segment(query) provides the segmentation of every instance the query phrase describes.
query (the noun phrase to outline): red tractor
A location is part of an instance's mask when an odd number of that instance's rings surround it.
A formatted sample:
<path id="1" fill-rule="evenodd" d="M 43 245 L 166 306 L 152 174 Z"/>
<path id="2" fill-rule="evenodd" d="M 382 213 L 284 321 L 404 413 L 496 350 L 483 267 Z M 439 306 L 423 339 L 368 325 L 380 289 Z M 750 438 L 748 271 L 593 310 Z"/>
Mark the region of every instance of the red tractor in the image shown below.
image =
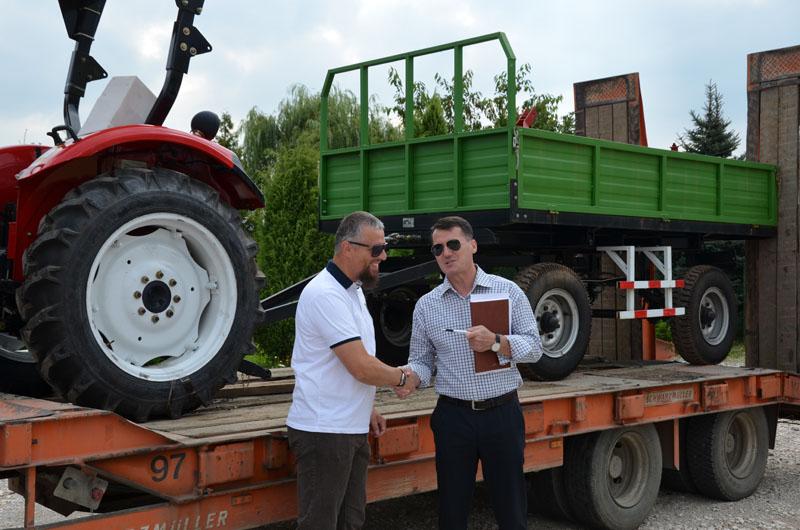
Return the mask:
<path id="1" fill-rule="evenodd" d="M 262 313 L 258 295 L 263 279 L 255 263 L 256 245 L 243 228 L 239 210 L 263 207 L 263 197 L 232 152 L 201 136 L 162 127 L 193 56 L 212 49 L 193 24 L 205 0 L 176 0 L 178 11 L 171 38 L 165 83 L 143 123 L 112 127 L 83 135 L 78 109 L 88 82 L 108 76 L 89 53 L 105 0 L 59 0 L 68 35 L 76 42 L 65 87 L 64 124 L 47 133 L 56 142 L 53 148 L 30 145 L 0 148 L 0 209 L 1 213 L 0 290 L 3 330 L 0 334 L 0 391 L 23 393 L 42 392 L 45 383 L 66 399 L 77 404 L 111 410 L 139 421 L 155 416 L 176 417 L 212 399 L 215 390 L 234 379 L 244 355 L 253 349 L 251 338 Z"/>

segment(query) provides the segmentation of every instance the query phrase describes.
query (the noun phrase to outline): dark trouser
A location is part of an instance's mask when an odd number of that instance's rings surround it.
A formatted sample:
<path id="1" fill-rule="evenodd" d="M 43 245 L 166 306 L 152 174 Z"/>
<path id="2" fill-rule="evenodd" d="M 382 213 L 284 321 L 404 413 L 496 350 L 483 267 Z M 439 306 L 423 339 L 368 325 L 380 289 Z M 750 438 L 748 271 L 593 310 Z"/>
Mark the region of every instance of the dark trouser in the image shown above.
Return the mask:
<path id="1" fill-rule="evenodd" d="M 525 529 L 527 518 L 527 487 L 523 471 L 525 438 L 524 433 L 524 420 L 518 399 L 513 399 L 489 410 L 476 411 L 439 399 L 431 419 L 436 449 L 436 463 L 439 497 L 439 527 L 443 530 L 466 530 L 476 477 L 477 463 L 481 461 L 484 478 L 489 490 L 494 514 L 501 530 Z"/>
<path id="2" fill-rule="evenodd" d="M 288 428 L 289 446 L 296 459 L 298 502 L 297 528 L 301 530 L 350 529 L 360 529 L 365 522 L 366 489 L 366 478 L 370 452 L 367 434 L 314 433 Z"/>

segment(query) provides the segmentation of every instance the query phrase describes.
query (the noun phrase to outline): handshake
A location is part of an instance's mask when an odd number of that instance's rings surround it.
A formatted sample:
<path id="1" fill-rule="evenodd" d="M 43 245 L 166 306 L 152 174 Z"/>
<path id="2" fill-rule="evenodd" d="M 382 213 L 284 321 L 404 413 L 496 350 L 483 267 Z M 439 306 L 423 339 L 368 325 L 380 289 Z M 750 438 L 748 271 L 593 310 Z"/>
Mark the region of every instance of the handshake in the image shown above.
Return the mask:
<path id="1" fill-rule="evenodd" d="M 403 399 L 414 393 L 420 384 L 420 378 L 408 365 L 400 368 L 405 374 L 405 383 L 401 386 L 394 387 L 394 391 L 397 397 Z"/>

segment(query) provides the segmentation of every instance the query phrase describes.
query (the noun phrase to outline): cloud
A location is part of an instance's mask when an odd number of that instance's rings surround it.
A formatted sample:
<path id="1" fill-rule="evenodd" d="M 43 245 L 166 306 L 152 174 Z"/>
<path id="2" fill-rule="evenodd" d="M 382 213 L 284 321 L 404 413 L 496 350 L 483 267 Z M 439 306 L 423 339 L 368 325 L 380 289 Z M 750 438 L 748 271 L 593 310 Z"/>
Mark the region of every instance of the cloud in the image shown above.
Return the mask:
<path id="1" fill-rule="evenodd" d="M 135 50 L 140 58 L 150 61 L 155 60 L 162 61 L 170 39 L 172 31 L 172 22 L 164 22 L 149 25 L 142 30 L 138 39 L 135 43 Z"/>

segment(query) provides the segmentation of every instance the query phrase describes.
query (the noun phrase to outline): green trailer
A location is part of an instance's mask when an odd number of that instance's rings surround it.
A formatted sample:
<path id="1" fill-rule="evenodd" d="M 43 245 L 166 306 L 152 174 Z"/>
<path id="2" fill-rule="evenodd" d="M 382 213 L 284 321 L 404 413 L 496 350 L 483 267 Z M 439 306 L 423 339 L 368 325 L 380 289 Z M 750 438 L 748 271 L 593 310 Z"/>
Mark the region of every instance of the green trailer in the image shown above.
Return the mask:
<path id="1" fill-rule="evenodd" d="M 505 34 L 496 33 L 329 70 L 322 93 L 320 182 L 320 229 L 332 232 L 342 217 L 355 210 L 369 211 L 382 219 L 398 246 L 413 249 L 413 255 L 386 263 L 393 271 L 422 263 L 429 243 L 428 227 L 439 217 L 455 214 L 468 218 L 475 228 L 484 266 L 512 266 L 518 268 L 518 281 L 528 292 L 533 307 L 558 307 L 560 335 L 538 368 L 540 377 L 561 378 L 577 364 L 587 348 L 591 318 L 590 301 L 601 284 L 598 247 L 617 253 L 631 246 L 655 249 L 701 250 L 704 240 L 772 237 L 777 225 L 777 191 L 775 166 L 662 150 L 527 128 L 518 119 L 514 82 L 508 85 L 506 126 L 467 131 L 464 121 L 463 51 L 466 47 L 496 40 L 505 55 L 508 78 L 513 80 L 517 62 Z M 403 141 L 369 144 L 369 68 L 402 61 L 405 66 L 405 116 L 414 116 L 414 60 L 435 53 L 453 53 L 453 121 L 451 134 L 418 138 L 412 120 L 405 120 Z M 729 348 L 734 336 L 735 307 L 729 282 L 718 270 L 698 263 L 698 269 L 688 270 L 684 289 L 676 289 L 676 301 L 685 304 L 690 314 L 675 319 L 676 342 L 691 362 L 720 361 L 720 344 Z M 402 362 L 409 333 L 407 313 L 426 286 L 419 280 L 376 293 L 373 300 L 380 345 L 393 362 Z M 341 148 L 329 146 L 328 99 L 336 74 L 359 72 L 361 111 L 359 145 Z M 570 296 L 553 298 L 535 288 L 535 283 L 565 287 Z M 710 303 L 714 313 L 709 337 L 709 315 L 694 314 L 692 307 Z M 664 292 L 642 292 L 663 305 Z M 698 285 L 709 292 L 694 293 Z"/>

